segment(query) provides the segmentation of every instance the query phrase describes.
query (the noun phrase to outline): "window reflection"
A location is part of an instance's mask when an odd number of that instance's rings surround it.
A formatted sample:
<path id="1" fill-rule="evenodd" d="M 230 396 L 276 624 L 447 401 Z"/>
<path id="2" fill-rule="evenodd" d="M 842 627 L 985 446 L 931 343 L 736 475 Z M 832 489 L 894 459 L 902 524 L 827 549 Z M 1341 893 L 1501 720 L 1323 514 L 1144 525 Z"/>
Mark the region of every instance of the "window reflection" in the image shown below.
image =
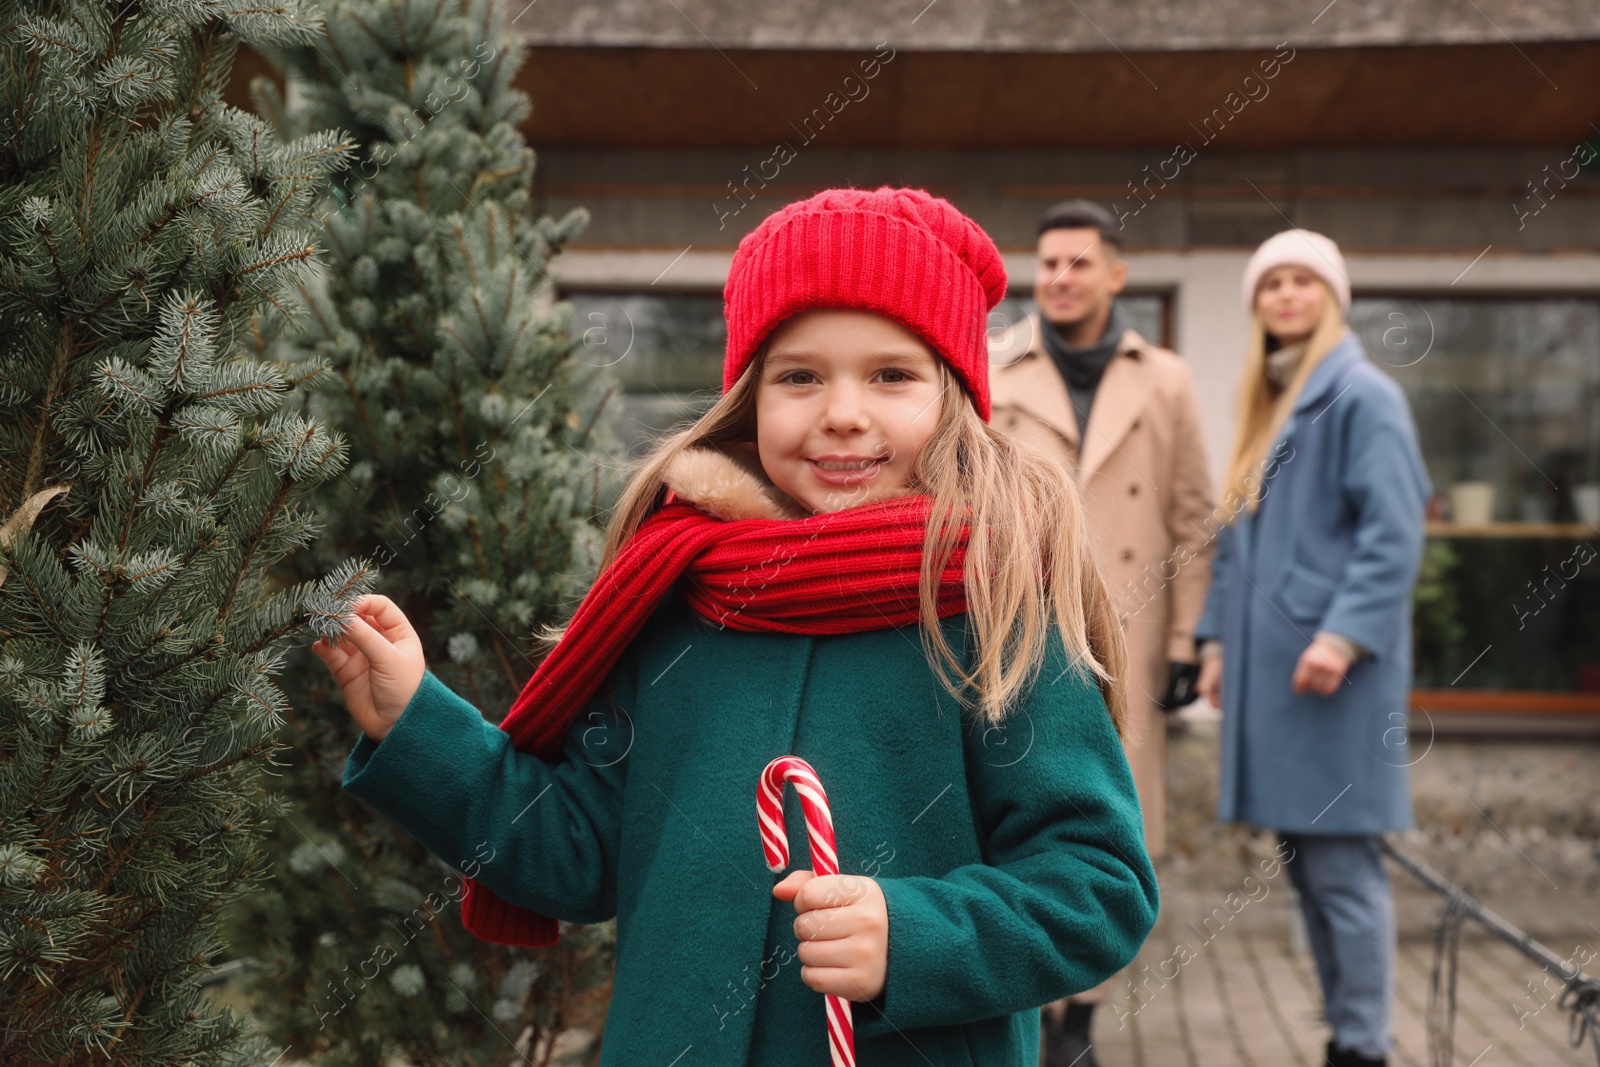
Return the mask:
<path id="1" fill-rule="evenodd" d="M 1405 390 L 1417 423 L 1423 455 L 1437 494 L 1430 504 L 1429 541 L 1415 599 L 1416 687 L 1438 691 L 1464 689 L 1600 692 L 1600 566 L 1593 545 L 1600 544 L 1600 298 L 1447 298 L 1357 297 L 1350 318 L 1369 353 Z"/>
<path id="2" fill-rule="evenodd" d="M 1600 300 L 1588 299 L 1356 298 L 1350 319 L 1370 354 L 1404 387 L 1415 416 L 1428 469 L 1439 495 L 1436 518 L 1462 520 L 1451 512 L 1452 486 L 1480 482 L 1493 489 L 1487 516 L 1490 522 L 1533 523 L 1568 522 L 1579 519 L 1589 494 L 1575 489 L 1600 484 Z"/>

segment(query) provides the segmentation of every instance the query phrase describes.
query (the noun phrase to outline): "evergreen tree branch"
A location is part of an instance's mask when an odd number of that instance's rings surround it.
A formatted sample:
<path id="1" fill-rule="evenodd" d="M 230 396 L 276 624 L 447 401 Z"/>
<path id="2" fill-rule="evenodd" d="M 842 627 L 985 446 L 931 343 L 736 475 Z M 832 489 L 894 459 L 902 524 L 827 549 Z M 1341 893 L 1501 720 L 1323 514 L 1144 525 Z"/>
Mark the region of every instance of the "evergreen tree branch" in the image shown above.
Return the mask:
<path id="1" fill-rule="evenodd" d="M 282 142 L 311 127 L 346 129 L 361 148 L 361 177 L 322 207 L 327 270 L 299 291 L 300 325 L 284 337 L 283 349 L 308 366 L 326 367 L 337 386 L 307 398 L 350 445 L 350 473 L 326 485 L 316 508 L 326 534 L 285 567 L 286 574 L 309 573 L 341 552 L 375 557 L 386 585 L 423 637 L 430 666 L 487 712 L 507 708 L 531 669 L 521 636 L 566 612 L 576 566 L 587 566 L 597 537 L 591 463 L 570 452 L 569 425 L 584 445 L 598 437 L 598 414 L 580 428 L 574 391 L 605 388 L 568 373 L 574 350 L 551 318 L 545 259 L 580 223 L 531 220 L 532 158 L 512 125 L 527 108 L 511 77 L 525 52 L 498 0 L 327 0 L 325 27 L 313 43 L 272 50 L 271 56 L 302 88 L 291 105 L 260 95 Z M 501 1030 L 547 1049 L 552 1007 L 566 1026 L 564 976 L 579 974 L 603 992 L 606 968 L 589 963 L 609 942 L 596 936 L 532 955 L 473 940 L 437 902 L 417 908 L 439 865 L 412 841 L 340 792 L 338 777 L 350 736 L 340 695 L 308 664 L 285 677 L 296 756 L 281 783 L 296 812 L 272 843 L 283 878 L 241 903 L 235 943 L 244 955 L 284 961 L 283 968 L 252 974 L 263 1024 L 299 1053 L 378 1067 L 396 1055 L 418 1065 L 508 1062 Z M 407 914 L 407 938 L 391 968 L 407 970 L 395 984 L 328 952 L 361 917 Z M 548 976 L 503 986 L 533 959 L 551 964 Z M 323 847 L 362 860 L 335 877 Z"/>
<path id="2" fill-rule="evenodd" d="M 56 348 L 56 358 L 52 364 L 43 400 L 34 429 L 25 475 L 19 495 L 15 501 L 7 501 L 4 510 L 8 513 L 32 497 L 39 488 L 45 461 L 46 447 L 49 430 L 49 414 L 62 379 L 66 374 L 72 352 L 72 332 L 68 329 L 63 329 Z"/>

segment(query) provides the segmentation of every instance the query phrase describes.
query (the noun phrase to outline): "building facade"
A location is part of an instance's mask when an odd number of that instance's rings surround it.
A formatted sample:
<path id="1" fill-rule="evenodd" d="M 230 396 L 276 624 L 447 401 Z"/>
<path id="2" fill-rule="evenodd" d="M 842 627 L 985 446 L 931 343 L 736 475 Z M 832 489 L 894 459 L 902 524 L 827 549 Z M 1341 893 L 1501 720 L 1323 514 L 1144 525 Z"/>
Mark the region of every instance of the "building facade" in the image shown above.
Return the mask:
<path id="1" fill-rule="evenodd" d="M 1600 446 L 1600 22 L 1588 1 L 1449 3 L 1285 5 L 1270 1 L 982 3 L 978 0 L 849 5 L 827 0 L 760 6 L 705 0 L 659 5 L 540 0 L 515 17 L 533 49 L 523 80 L 535 103 L 527 131 L 539 151 L 537 207 L 554 214 L 582 204 L 594 219 L 557 265 L 559 287 L 574 303 L 586 361 L 614 367 L 625 386 L 612 427 L 634 444 L 702 408 L 720 384 L 722 284 L 737 241 L 776 207 L 830 185 L 916 185 L 950 199 L 987 229 L 1004 251 L 1014 290 L 992 319 L 997 331 L 1029 310 L 1035 221 L 1053 201 L 1084 195 L 1110 208 L 1125 228 L 1131 279 L 1125 305 L 1137 329 L 1192 361 L 1218 478 L 1230 443 L 1234 390 L 1248 335 L 1239 289 L 1245 261 L 1259 240 L 1294 225 L 1325 232 L 1344 248 L 1355 296 L 1351 325 L 1411 399 L 1434 486 L 1427 565 L 1417 601 L 1417 708 L 1467 724 L 1585 731 L 1600 716 Z"/>

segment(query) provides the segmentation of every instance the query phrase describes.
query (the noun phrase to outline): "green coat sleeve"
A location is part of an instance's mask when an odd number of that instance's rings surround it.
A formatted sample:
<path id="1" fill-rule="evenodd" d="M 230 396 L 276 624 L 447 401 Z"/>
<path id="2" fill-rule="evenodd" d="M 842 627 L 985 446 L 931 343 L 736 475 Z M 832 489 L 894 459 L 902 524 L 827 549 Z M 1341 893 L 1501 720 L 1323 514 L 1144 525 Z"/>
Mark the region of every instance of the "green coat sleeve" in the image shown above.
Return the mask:
<path id="1" fill-rule="evenodd" d="M 1143 841 L 1142 818 L 1130 770 L 1098 688 L 1084 670 L 1069 669 L 1058 639 L 1043 665 L 1035 689 L 1000 728 L 969 726 L 965 753 L 971 797 L 986 838 L 983 863 L 957 867 L 941 877 L 879 878 L 888 909 L 887 981 L 881 999 L 855 1008 L 856 1027 L 863 1037 L 930 1026 L 962 1024 L 1031 1009 L 1097 985 L 1131 961 L 1154 924 L 1158 908 L 1158 887 Z"/>
<path id="2" fill-rule="evenodd" d="M 596 923 L 615 916 L 618 855 L 631 721 L 603 694 L 592 700 L 567 731 L 562 760 L 551 765 L 513 748 L 509 737 L 428 670 L 416 694 L 381 744 L 363 735 L 348 758 L 342 787 L 391 819 L 440 859 L 474 878 L 508 902 L 569 922 Z M 632 673 L 625 660 L 612 674 L 615 701 L 624 709 L 632 706 Z"/>

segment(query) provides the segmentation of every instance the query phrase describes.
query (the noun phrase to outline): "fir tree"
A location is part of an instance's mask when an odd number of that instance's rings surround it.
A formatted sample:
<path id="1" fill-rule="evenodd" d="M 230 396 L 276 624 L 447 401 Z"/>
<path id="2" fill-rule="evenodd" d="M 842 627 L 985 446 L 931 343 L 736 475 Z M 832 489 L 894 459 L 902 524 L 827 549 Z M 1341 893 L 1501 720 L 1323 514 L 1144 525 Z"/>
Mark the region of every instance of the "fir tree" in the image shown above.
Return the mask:
<path id="1" fill-rule="evenodd" d="M 372 555 L 383 567 L 379 589 L 397 601 L 422 634 L 430 668 L 492 719 L 503 715 L 535 668 L 535 630 L 568 614 L 591 576 L 600 541 L 592 520 L 606 486 L 589 448 L 601 388 L 567 338 L 568 306 L 554 301 L 545 265 L 586 220 L 580 211 L 558 221 L 529 214 L 534 159 L 517 128 L 529 106 L 512 82 L 524 56 L 499 3 L 455 0 L 336 0 L 326 5 L 325 33 L 314 43 L 271 53 L 288 75 L 287 106 L 268 85 L 257 85 L 259 107 L 285 132 L 333 124 L 353 132 L 361 155 L 327 205 L 324 240 L 331 258 L 321 283 L 304 287 L 306 329 L 293 339 L 304 358 L 331 365 L 339 386 L 311 397 L 314 412 L 350 440 L 352 467 L 320 500 L 329 534 L 296 561 L 291 581 L 351 552 Z M 379 1065 L 398 1054 L 415 1063 L 496 1063 L 549 1055 L 554 1034 L 583 1024 L 597 1029 L 610 981 L 609 928 L 565 927 L 558 947 L 520 952 L 473 939 L 459 923 L 460 876 L 340 788 L 344 762 L 357 734 L 322 664 L 302 652 L 293 695 L 294 762 L 284 782 L 295 807 L 277 840 L 278 874 L 269 890 L 248 901 L 237 925 L 239 950 L 256 960 L 257 1010 L 274 1037 L 321 1062 Z M 484 856 L 448 857 L 458 868 Z"/>
<path id="2" fill-rule="evenodd" d="M 251 347 L 271 337 L 316 251 L 311 209 L 348 149 L 329 132 L 282 142 L 260 119 L 224 105 L 222 96 L 238 41 L 287 44 L 313 29 L 288 0 L 267 8 L 221 0 L 42 0 L 0 7 L 0 1063 L 61 1064 L 268 1063 L 273 1052 L 202 995 L 199 981 L 221 950 L 217 914 L 265 874 L 261 836 L 283 806 L 259 781 L 288 708 L 276 681 L 286 645 L 330 634 L 371 579 L 359 563 L 284 589 L 267 572 L 318 533 L 303 500 L 345 466 L 344 443 L 287 404 L 316 368 L 262 362 Z"/>

